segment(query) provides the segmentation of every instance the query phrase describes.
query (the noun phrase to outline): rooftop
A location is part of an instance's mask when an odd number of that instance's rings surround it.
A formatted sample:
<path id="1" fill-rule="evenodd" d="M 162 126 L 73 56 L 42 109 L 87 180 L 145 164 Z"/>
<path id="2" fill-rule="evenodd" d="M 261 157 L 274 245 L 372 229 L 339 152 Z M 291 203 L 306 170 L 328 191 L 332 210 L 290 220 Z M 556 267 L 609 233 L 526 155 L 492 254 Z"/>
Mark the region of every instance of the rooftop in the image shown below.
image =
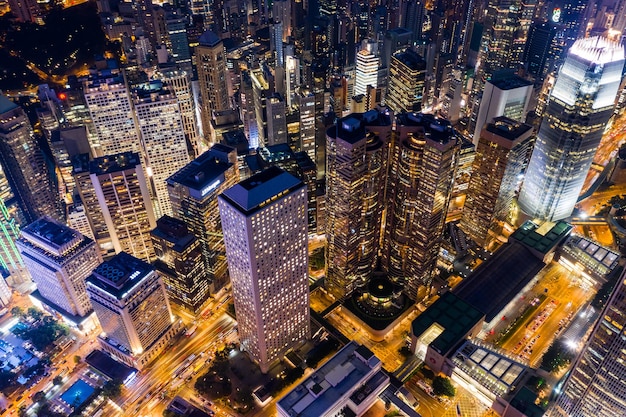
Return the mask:
<path id="1" fill-rule="evenodd" d="M 403 112 L 396 115 L 398 125 L 403 126 L 418 126 L 423 128 L 425 136 L 437 142 L 444 143 L 457 138 L 456 133 L 451 123 L 447 119 L 438 117 L 431 114 L 411 112 Z"/>
<path id="2" fill-rule="evenodd" d="M 529 248 L 542 254 L 546 254 L 552 250 L 564 239 L 571 233 L 572 229 L 571 225 L 563 221 L 559 221 L 555 223 L 549 222 L 544 222 L 541 226 L 529 220 L 521 226 L 511 235 L 510 239 L 518 241 Z"/>
<path id="3" fill-rule="evenodd" d="M 441 354 L 445 355 L 453 349 L 471 330 L 477 324 L 483 320 L 485 314 L 451 292 L 446 292 L 412 322 L 412 333 L 418 337 L 428 330 L 433 324 L 437 324 L 443 328 L 443 331 L 430 343 L 430 347 Z"/>
<path id="4" fill-rule="evenodd" d="M 2 114 L 14 109 L 19 106 L 4 95 L 0 95 L 0 114 Z"/>
<path id="5" fill-rule="evenodd" d="M 94 350 L 85 357 L 85 361 L 92 367 L 109 378 L 114 380 L 125 381 L 138 371 L 136 369 L 128 366 L 116 360 L 115 360 L 105 353 L 97 349 Z"/>
<path id="6" fill-rule="evenodd" d="M 128 152 L 96 158 L 89 162 L 89 171 L 93 174 L 100 175 L 132 169 L 141 164 L 140 158 L 138 153 Z"/>
<path id="7" fill-rule="evenodd" d="M 542 259 L 538 258 L 528 247 L 516 241 L 509 241 L 494 253 L 488 260 L 484 262 L 467 278 L 460 283 L 453 291 L 457 296 L 484 313 L 488 322 L 494 319 L 517 295 L 535 276 L 545 265 Z"/>
<path id="8" fill-rule="evenodd" d="M 223 155 L 233 151 L 233 148 L 220 144 L 216 144 L 208 151 L 204 153 L 168 178 L 168 184 L 180 184 L 196 192 L 191 194 L 197 199 L 201 199 L 208 195 L 212 191 L 216 190 L 220 183 L 224 181 L 224 173 L 234 165 L 226 160 Z"/>
<path id="9" fill-rule="evenodd" d="M 353 341 L 348 344 L 317 370 L 277 402 L 277 406 L 290 415 L 302 417 L 317 417 L 325 415 L 328 410 L 339 402 L 346 393 L 358 387 L 364 390 L 358 389 L 352 394 L 354 403 L 358 405 L 369 395 L 388 382 L 381 370 L 381 361 L 366 348 Z"/>
<path id="10" fill-rule="evenodd" d="M 625 57 L 624 45 L 601 36 L 594 36 L 576 40 L 568 53 L 574 55 L 581 57 L 591 62 L 602 64 L 613 62 L 623 61 Z"/>
<path id="11" fill-rule="evenodd" d="M 213 32 L 209 30 L 207 30 L 202 34 L 198 40 L 199 44 L 202 46 L 206 46 L 211 47 L 215 46 L 221 42 L 220 38 Z"/>
<path id="12" fill-rule="evenodd" d="M 22 234 L 26 237 L 32 240 L 33 238 L 39 243 L 44 243 L 45 245 L 55 249 L 58 251 L 62 251 L 64 247 L 73 242 L 77 243 L 83 240 L 84 238 L 80 233 L 47 217 L 42 217 L 29 225 L 22 229 Z"/>
<path id="13" fill-rule="evenodd" d="M 277 167 L 273 166 L 261 172 L 260 172 L 224 191 L 221 196 L 241 211 L 247 215 L 261 208 L 270 202 L 279 195 L 285 194 L 304 186 L 301 180 Z"/>
<path id="14" fill-rule="evenodd" d="M 411 49 L 407 49 L 407 50 L 394 54 L 392 59 L 393 61 L 393 57 L 405 65 L 410 69 L 415 71 L 424 70 L 426 69 L 426 62 L 421 55 Z"/>
<path id="15" fill-rule="evenodd" d="M 485 128 L 488 131 L 508 140 L 513 141 L 521 137 L 531 130 L 532 130 L 532 126 L 511 119 L 504 116 L 501 116 L 493 119 L 493 122 L 487 124 Z"/>
<path id="16" fill-rule="evenodd" d="M 488 82 L 490 83 L 499 89 L 504 91 L 524 87 L 531 86 L 533 83 L 515 74 L 505 70 L 500 72 L 496 72 Z"/>
<path id="17" fill-rule="evenodd" d="M 386 109 L 373 110 L 363 113 L 353 113 L 345 117 L 340 119 L 332 126 L 327 131 L 327 135 L 332 138 L 339 138 L 349 143 L 354 144 L 366 138 L 367 127 L 374 126 L 391 126 L 391 113 Z"/>
<path id="18" fill-rule="evenodd" d="M 124 297 L 126 292 L 155 270 L 151 265 L 124 252 L 120 252 L 112 258 L 100 264 L 87 279 L 88 283 L 109 293 L 117 298 Z"/>

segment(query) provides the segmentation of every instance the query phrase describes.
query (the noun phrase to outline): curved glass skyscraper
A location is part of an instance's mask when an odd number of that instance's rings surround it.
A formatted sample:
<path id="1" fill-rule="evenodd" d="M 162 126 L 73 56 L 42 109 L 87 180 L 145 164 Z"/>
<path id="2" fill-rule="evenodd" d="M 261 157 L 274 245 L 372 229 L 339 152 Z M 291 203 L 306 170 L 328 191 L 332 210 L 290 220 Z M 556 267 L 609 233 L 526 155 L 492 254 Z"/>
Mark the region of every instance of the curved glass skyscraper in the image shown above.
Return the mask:
<path id="1" fill-rule="evenodd" d="M 599 37 L 592 37 L 577 40 L 569 51 L 565 62 L 559 71 L 556 82 L 550 95 L 546 112 L 539 131 L 536 143 L 527 171 L 526 176 L 519 198 L 519 204 L 523 211 L 534 217 L 551 221 L 565 218 L 571 215 L 600 142 L 605 127 L 612 113 L 615 98 L 620 84 L 624 62 L 624 45 Z"/>

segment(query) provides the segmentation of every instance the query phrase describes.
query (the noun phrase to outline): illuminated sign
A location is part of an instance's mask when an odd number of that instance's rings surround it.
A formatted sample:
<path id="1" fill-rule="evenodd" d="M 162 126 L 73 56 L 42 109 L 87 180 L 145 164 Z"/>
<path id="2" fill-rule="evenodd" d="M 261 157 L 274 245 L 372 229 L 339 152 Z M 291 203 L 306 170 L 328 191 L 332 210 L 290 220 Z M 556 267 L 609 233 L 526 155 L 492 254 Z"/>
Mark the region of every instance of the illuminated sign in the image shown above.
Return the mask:
<path id="1" fill-rule="evenodd" d="M 553 11 L 552 17 L 552 21 L 556 23 L 558 23 L 560 19 L 561 15 L 561 9 L 559 8 L 555 8 Z"/>
<path id="2" fill-rule="evenodd" d="M 203 197 L 216 188 L 221 182 L 221 180 L 219 178 L 212 183 L 202 189 L 201 194 Z"/>

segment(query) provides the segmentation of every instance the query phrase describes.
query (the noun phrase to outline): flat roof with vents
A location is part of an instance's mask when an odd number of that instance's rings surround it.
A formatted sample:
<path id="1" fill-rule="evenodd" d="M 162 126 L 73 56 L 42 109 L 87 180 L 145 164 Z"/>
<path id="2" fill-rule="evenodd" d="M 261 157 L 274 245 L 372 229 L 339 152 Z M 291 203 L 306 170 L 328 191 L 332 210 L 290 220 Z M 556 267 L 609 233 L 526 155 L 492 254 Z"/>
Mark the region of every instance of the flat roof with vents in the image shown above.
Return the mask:
<path id="1" fill-rule="evenodd" d="M 283 416 L 318 417 L 326 415 L 329 410 L 343 406 L 338 402 L 347 402 L 346 394 L 349 393 L 351 401 L 358 405 L 371 395 L 376 395 L 384 389 L 389 383 L 389 378 L 381 367 L 381 361 L 366 348 L 353 341 L 348 344 L 317 370 L 277 402 L 278 415 Z"/>
<path id="2" fill-rule="evenodd" d="M 143 280 L 147 276 L 154 271 L 153 266 L 124 252 L 120 252 L 111 259 L 100 264 L 86 280 L 89 284 L 105 291 L 118 299 L 123 297 L 127 291 Z"/>

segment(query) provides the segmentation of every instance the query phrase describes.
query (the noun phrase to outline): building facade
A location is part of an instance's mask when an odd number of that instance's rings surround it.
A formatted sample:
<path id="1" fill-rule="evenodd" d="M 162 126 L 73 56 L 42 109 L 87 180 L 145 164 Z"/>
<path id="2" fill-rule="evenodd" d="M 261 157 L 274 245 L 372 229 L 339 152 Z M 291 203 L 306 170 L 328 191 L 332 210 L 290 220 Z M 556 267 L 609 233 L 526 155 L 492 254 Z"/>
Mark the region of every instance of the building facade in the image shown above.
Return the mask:
<path id="1" fill-rule="evenodd" d="M 385 101 L 385 104 L 395 113 L 406 111 L 420 111 L 422 107 L 426 75 L 426 68 L 427 64 L 421 56 L 411 49 L 406 50 L 392 55 L 390 65 L 388 85 L 388 90 Z"/>
<path id="2" fill-rule="evenodd" d="M 144 366 L 168 345 L 168 341 L 174 334 L 174 317 L 171 311 L 164 284 L 161 278 L 151 265 L 123 252 L 100 264 L 87 279 L 87 291 L 95 312 L 102 326 L 102 332 L 99 337 L 101 347 L 122 362 L 140 369 Z"/>
<path id="3" fill-rule="evenodd" d="M 152 261 L 155 257 L 149 231 L 156 227 L 155 217 L 143 168 L 138 154 L 127 152 L 120 154 L 98 158 L 89 163 L 89 174 L 94 193 L 111 241 L 115 253 L 126 252 L 142 260 Z"/>
<path id="4" fill-rule="evenodd" d="M 185 222 L 196 237 L 201 243 L 212 291 L 217 291 L 228 283 L 228 269 L 221 223 L 218 208 L 217 196 L 225 190 L 236 184 L 239 180 L 239 173 L 237 165 L 237 155 L 235 149 L 221 144 L 216 144 L 209 150 L 170 177 L 167 181 L 174 217 Z"/>
<path id="5" fill-rule="evenodd" d="M 102 260 L 95 242 L 72 229 L 55 221 L 48 217 L 43 217 L 23 228 L 20 239 L 16 243 L 22 255 L 25 265 L 29 271 L 39 293 L 48 307 L 52 310 L 64 316 L 75 316 L 84 317 L 92 313 L 92 309 L 86 289 L 86 279 Z"/>
<path id="6" fill-rule="evenodd" d="M 568 416 L 577 417 L 587 416 L 608 417 L 626 414 L 626 384 L 624 380 L 626 373 L 626 338 L 622 324 L 626 321 L 626 285 L 624 281 L 625 277 L 623 273 L 614 291 L 595 326 L 592 333 L 575 362 L 561 391 L 562 393 L 550 415 L 554 417 Z"/>
<path id="7" fill-rule="evenodd" d="M 380 238 L 387 155 L 387 145 L 391 132 L 391 116 L 385 111 L 372 110 L 366 113 L 354 113 L 340 120 L 326 131 L 327 139 L 326 224 L 326 234 L 328 243 L 326 257 L 327 270 L 326 287 L 335 296 L 339 298 L 352 292 L 355 286 L 368 280 L 376 264 Z"/>
<path id="8" fill-rule="evenodd" d="M 524 212 L 533 217 L 552 221 L 566 218 L 572 213 L 601 140 L 606 125 L 612 113 L 624 66 L 624 45 L 599 37 L 578 39 L 569 51 L 566 59 L 557 76 L 537 138 L 519 197 L 519 205 Z"/>
<path id="9" fill-rule="evenodd" d="M 509 215 L 512 203 L 520 181 L 519 178 L 523 171 L 532 140 L 532 127 L 503 116 L 494 119 L 492 123 L 487 124 L 480 135 L 473 165 L 472 175 L 469 184 L 460 227 L 471 239 L 479 245 L 485 247 L 490 237 L 495 239 L 502 231 L 503 225 Z"/>
<path id="10" fill-rule="evenodd" d="M 198 73 L 198 79 L 200 87 L 201 109 L 201 118 L 204 137 L 209 135 L 211 128 L 212 111 L 224 111 L 230 108 L 230 100 L 228 96 L 226 81 L 226 60 L 224 47 L 223 43 L 217 35 L 211 31 L 207 31 L 199 38 L 199 44 L 195 49 L 196 64 Z"/>
<path id="11" fill-rule="evenodd" d="M 233 291 L 233 295 L 242 350 L 246 351 L 260 366 L 262 372 L 266 373 L 273 362 L 283 357 L 288 350 L 310 337 L 310 321 L 308 275 L 307 200 L 306 186 L 298 179 L 277 167 L 272 167 L 226 190 L 218 197 Z"/>
<path id="12" fill-rule="evenodd" d="M 431 115 L 418 113 L 401 113 L 396 120 L 396 130 L 390 149 L 387 189 L 386 220 L 381 265 L 393 281 L 403 285 L 406 294 L 413 300 L 418 300 L 425 296 L 431 282 L 439 251 L 441 238 L 449 202 L 461 144 L 449 122 L 443 119 L 438 119 Z"/>
<path id="13" fill-rule="evenodd" d="M 198 313 L 200 309 L 209 297 L 209 281 L 204 260 L 202 256 L 202 248 L 201 243 L 189 230 L 184 221 L 169 216 L 165 216 L 157 220 L 157 227 L 151 233 L 154 248 L 157 259 L 154 266 L 161 273 L 166 286 L 169 300 L 194 313 Z"/>

